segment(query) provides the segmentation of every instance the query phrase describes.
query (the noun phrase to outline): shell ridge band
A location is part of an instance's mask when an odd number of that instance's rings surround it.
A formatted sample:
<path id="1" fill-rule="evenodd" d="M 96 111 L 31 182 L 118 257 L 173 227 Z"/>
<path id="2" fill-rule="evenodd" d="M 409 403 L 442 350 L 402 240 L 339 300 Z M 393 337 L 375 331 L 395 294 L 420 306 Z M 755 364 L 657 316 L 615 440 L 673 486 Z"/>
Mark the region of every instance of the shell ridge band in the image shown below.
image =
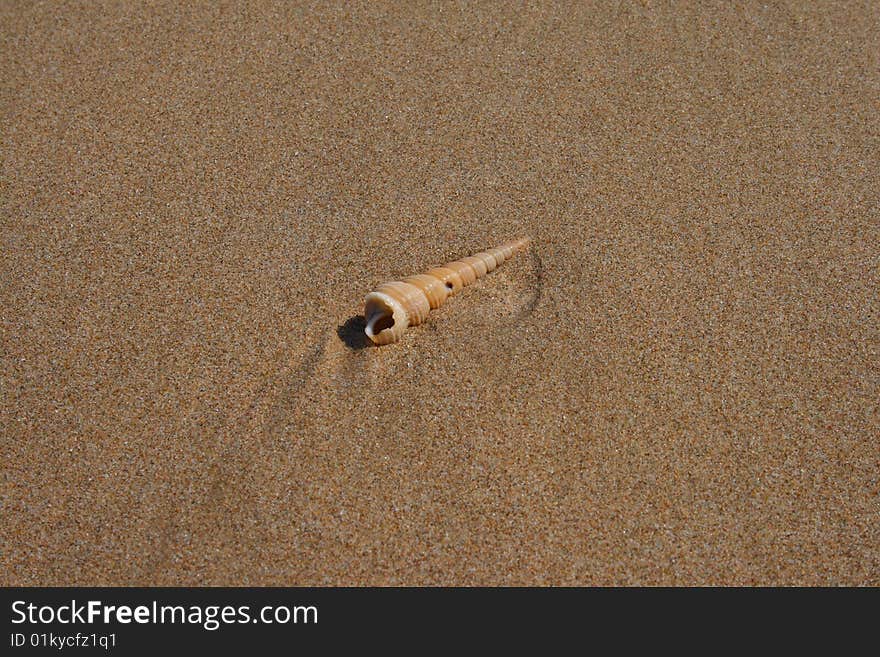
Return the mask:
<path id="1" fill-rule="evenodd" d="M 385 283 L 366 296 L 364 315 L 366 323 L 365 333 L 375 345 L 384 345 L 396 342 L 407 328 L 425 322 L 430 311 L 439 307 L 451 296 L 493 270 L 529 245 L 530 238 L 523 238 L 432 269 L 425 273 L 408 277 L 402 280 Z"/>

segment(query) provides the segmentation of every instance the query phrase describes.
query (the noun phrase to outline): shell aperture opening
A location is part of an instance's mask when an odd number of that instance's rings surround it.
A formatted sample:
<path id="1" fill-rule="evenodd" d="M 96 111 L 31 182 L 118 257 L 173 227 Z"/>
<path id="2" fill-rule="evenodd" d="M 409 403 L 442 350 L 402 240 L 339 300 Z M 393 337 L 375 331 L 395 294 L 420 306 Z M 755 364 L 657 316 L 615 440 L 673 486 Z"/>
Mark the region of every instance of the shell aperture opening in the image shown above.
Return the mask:
<path id="1" fill-rule="evenodd" d="M 372 342 L 378 345 L 383 345 L 396 341 L 409 324 L 407 312 L 397 300 L 382 292 L 374 292 L 368 295 L 365 306 L 366 334 Z"/>
<path id="2" fill-rule="evenodd" d="M 393 315 L 389 314 L 380 313 L 372 316 L 366 327 L 366 334 L 371 338 L 377 335 L 386 329 L 393 327 L 394 323 Z"/>

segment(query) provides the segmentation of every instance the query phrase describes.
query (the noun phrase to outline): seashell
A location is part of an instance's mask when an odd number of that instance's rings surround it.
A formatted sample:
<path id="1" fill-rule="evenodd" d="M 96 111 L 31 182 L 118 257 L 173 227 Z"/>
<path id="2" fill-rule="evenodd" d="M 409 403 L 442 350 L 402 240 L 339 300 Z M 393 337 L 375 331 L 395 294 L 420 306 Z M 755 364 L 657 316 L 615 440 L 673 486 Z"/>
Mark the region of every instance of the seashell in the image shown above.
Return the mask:
<path id="1" fill-rule="evenodd" d="M 382 284 L 374 291 L 368 294 L 365 300 L 366 335 L 377 345 L 384 345 L 397 341 L 408 327 L 424 323 L 430 311 L 441 306 L 447 299 L 500 265 L 528 245 L 530 239 L 524 238 L 432 269 L 425 273 Z"/>

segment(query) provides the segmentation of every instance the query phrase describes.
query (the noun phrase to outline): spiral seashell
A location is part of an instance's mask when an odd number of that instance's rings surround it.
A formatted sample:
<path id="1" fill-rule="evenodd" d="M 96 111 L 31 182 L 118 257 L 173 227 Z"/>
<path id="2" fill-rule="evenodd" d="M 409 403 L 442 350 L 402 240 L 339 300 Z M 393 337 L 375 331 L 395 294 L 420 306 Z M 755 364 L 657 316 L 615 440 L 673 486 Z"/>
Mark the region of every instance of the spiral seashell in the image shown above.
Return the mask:
<path id="1" fill-rule="evenodd" d="M 420 324 L 426 320 L 430 311 L 439 307 L 451 296 L 493 270 L 528 245 L 530 239 L 524 238 L 432 269 L 425 273 L 382 284 L 374 291 L 368 294 L 365 300 L 366 335 L 377 345 L 384 345 L 397 341 L 408 327 Z"/>

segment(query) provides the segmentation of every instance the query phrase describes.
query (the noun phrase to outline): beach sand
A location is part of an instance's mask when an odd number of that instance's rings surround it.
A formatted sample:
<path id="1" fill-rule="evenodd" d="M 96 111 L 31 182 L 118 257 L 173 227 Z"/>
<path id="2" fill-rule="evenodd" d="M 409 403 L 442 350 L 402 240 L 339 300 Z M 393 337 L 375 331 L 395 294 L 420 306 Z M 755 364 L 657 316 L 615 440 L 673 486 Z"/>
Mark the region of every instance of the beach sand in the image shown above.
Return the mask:
<path id="1" fill-rule="evenodd" d="M 0 583 L 9 585 L 880 584 L 880 330 L 880 13 L 874 3 L 635 3 L 494 5 L 349 3 L 300 7 L 279 4 L 8 3 L 0 4 L 2 148 L 2 541 Z M 394 346 L 364 347 L 362 300 L 377 285 L 527 235 L 532 247 L 449 301 Z"/>

